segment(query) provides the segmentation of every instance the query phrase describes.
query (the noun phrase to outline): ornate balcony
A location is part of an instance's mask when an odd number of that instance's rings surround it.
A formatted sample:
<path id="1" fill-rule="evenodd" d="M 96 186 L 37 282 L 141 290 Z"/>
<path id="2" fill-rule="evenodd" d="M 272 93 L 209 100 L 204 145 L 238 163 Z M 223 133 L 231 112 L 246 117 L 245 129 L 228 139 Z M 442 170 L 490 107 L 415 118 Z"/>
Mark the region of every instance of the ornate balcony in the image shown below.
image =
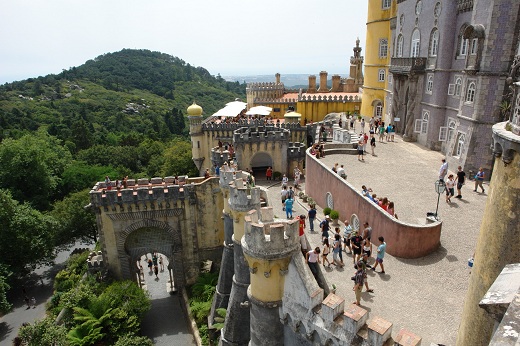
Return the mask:
<path id="1" fill-rule="evenodd" d="M 425 71 L 427 58 L 421 57 L 416 57 L 412 58 L 392 58 L 391 61 L 390 72 L 394 74 L 407 74 L 424 73 Z"/>

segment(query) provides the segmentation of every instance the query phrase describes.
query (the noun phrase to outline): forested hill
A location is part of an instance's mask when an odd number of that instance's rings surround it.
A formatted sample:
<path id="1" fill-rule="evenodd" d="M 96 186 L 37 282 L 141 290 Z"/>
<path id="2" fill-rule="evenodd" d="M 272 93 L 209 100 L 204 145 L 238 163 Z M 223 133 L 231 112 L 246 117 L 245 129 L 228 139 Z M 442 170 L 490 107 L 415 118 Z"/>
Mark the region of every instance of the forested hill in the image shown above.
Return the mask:
<path id="1" fill-rule="evenodd" d="M 227 82 L 219 76 L 215 77 L 202 67 L 194 67 L 180 59 L 163 53 L 144 50 L 125 49 L 119 52 L 104 54 L 78 67 L 73 67 L 58 74 L 7 83 L 0 87 L 0 138 L 21 136 L 19 132 L 33 131 L 42 125 L 50 126 L 50 133 L 67 140 L 67 134 L 59 135 L 60 127 L 67 127 L 81 118 L 87 122 L 91 132 L 105 131 L 115 133 L 128 133 L 128 131 L 149 132 L 158 132 L 163 125 L 172 132 L 165 120 L 165 114 L 173 109 L 184 114 L 187 107 L 194 101 L 204 108 L 204 115 L 211 115 L 227 103 L 237 98 L 245 99 L 245 85 L 237 82 Z M 103 144 L 102 138 L 96 138 L 97 144 Z"/>

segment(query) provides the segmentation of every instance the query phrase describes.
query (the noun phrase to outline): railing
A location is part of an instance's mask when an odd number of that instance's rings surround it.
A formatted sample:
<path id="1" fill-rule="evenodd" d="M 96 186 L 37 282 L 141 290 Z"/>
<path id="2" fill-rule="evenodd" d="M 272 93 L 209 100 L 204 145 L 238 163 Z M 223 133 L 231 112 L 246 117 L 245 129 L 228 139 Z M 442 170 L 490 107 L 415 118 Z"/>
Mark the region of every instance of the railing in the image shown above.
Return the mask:
<path id="1" fill-rule="evenodd" d="M 390 72 L 394 74 L 401 74 L 420 73 L 424 73 L 426 66 L 427 58 L 421 57 L 413 57 L 411 58 L 392 58 L 391 61 Z"/>

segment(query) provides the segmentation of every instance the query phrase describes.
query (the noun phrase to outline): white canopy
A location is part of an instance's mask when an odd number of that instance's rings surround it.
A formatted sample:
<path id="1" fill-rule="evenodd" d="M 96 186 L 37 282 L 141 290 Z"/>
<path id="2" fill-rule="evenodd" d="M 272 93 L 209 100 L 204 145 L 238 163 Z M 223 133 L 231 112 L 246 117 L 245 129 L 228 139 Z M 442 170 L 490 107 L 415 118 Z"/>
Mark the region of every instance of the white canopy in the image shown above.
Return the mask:
<path id="1" fill-rule="evenodd" d="M 250 108 L 248 112 L 245 113 L 248 115 L 262 115 L 266 116 L 270 114 L 272 110 L 272 108 L 271 107 L 261 106 L 258 106 Z"/>
<path id="2" fill-rule="evenodd" d="M 246 108 L 247 104 L 247 103 L 239 101 L 234 101 L 227 103 L 226 106 L 215 113 L 211 116 L 222 117 L 234 117 L 238 115 Z"/>

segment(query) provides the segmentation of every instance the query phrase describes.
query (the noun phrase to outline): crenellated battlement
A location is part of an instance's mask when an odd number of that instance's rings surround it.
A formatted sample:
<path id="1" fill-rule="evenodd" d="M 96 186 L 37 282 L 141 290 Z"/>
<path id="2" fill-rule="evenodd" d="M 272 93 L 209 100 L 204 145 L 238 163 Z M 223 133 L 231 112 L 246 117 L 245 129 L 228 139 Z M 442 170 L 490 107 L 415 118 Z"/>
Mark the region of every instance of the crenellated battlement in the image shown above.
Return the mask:
<path id="1" fill-rule="evenodd" d="M 298 98 L 262 98 L 256 97 L 258 98 L 254 98 L 254 104 L 258 105 L 267 104 L 295 104 L 299 101 Z"/>
<path id="2" fill-rule="evenodd" d="M 205 179 L 201 177 L 197 178 L 189 178 L 186 176 L 178 176 L 178 185 L 174 185 L 174 177 L 159 178 L 131 180 L 128 180 L 128 188 L 117 190 L 113 181 L 110 184 L 110 190 L 105 182 L 97 182 L 90 192 L 90 198 L 91 206 L 95 208 L 103 207 L 107 212 L 110 207 L 115 212 L 119 206 L 119 211 L 131 211 L 133 207 L 138 210 L 142 208 L 146 210 L 147 208 L 158 209 L 169 208 L 171 203 L 180 200 L 189 199 L 190 203 L 196 203 L 196 190 Z"/>
<path id="3" fill-rule="evenodd" d="M 283 83 L 269 82 L 254 82 L 250 83 L 247 83 L 246 88 L 246 90 L 254 91 L 259 90 L 263 90 L 261 91 L 268 90 L 275 90 L 284 89 L 284 85 Z"/>
<path id="4" fill-rule="evenodd" d="M 344 95 L 346 96 L 340 95 L 315 94 L 311 95 L 302 95 L 297 98 L 254 98 L 254 104 L 293 104 L 299 102 L 335 102 L 333 103 L 342 102 L 361 102 L 362 99 L 361 95 Z"/>
<path id="5" fill-rule="evenodd" d="M 284 141 L 288 141 L 290 137 L 290 132 L 288 129 L 274 126 L 272 125 L 268 125 L 264 126 L 258 126 L 254 128 L 251 127 L 247 128 L 241 128 L 235 131 L 233 137 L 234 143 L 241 143 L 253 141 L 260 141 L 262 142 L 267 141 L 271 142 Z"/>
<path id="6" fill-rule="evenodd" d="M 250 213 L 245 216 L 245 234 L 242 240 L 242 245 L 244 252 L 254 258 L 273 259 L 285 257 L 296 249 L 299 245 L 298 220 L 274 220 L 273 216 L 274 214 L 272 207 L 263 207 L 260 211 L 258 219 L 258 213 Z"/>
<path id="7" fill-rule="evenodd" d="M 234 172 L 237 173 L 241 173 L 240 177 L 237 176 L 229 182 L 229 187 L 230 193 L 229 204 L 232 209 L 238 211 L 249 211 L 253 209 L 257 209 L 260 207 L 261 199 L 261 193 L 260 188 L 256 187 L 248 187 L 246 183 L 247 179 L 247 173 L 243 172 Z M 228 179 L 229 172 L 225 172 Z"/>

